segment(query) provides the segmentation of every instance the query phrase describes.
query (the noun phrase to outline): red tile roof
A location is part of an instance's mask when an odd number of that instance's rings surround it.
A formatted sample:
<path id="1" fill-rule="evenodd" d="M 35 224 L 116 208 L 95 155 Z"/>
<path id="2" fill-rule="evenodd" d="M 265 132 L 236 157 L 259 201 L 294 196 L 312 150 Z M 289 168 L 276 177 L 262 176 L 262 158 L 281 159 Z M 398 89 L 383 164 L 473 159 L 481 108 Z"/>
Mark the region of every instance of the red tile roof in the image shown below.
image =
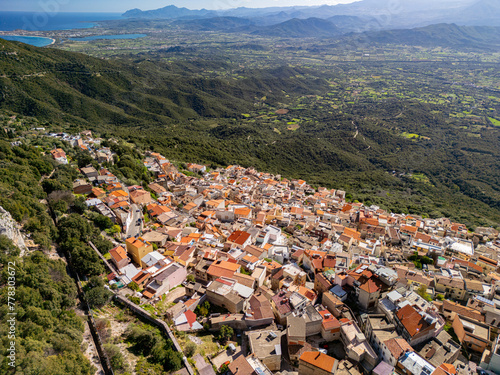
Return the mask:
<path id="1" fill-rule="evenodd" d="M 208 274 L 215 277 L 227 277 L 229 278 L 234 275 L 234 274 L 241 266 L 238 264 L 225 261 L 221 260 L 217 260 L 217 261 L 211 264 L 207 271 Z"/>
<path id="2" fill-rule="evenodd" d="M 364 291 L 365 291 L 370 294 L 375 293 L 381 289 L 379 285 L 371 278 L 359 287 Z"/>
<path id="3" fill-rule="evenodd" d="M 244 355 L 239 355 L 234 361 L 229 364 L 229 369 L 233 375 L 251 375 L 255 374 L 254 370 L 247 360 Z"/>
<path id="4" fill-rule="evenodd" d="M 110 250 L 109 252 L 111 256 L 117 263 L 126 258 L 127 258 L 127 252 L 121 245 Z"/>
<path id="5" fill-rule="evenodd" d="M 327 310 L 321 310 L 323 311 L 319 311 L 319 312 L 323 318 L 323 320 L 322 325 L 325 330 L 329 330 L 330 331 L 337 328 L 340 328 L 340 322 Z"/>
<path id="6" fill-rule="evenodd" d="M 412 337 L 426 329 L 429 328 L 429 325 L 417 311 L 410 305 L 406 305 L 399 310 L 396 314 L 398 318 L 409 334 Z M 432 324 L 435 326 L 435 323 Z"/>
<path id="7" fill-rule="evenodd" d="M 227 241 L 235 243 L 241 246 L 247 241 L 251 234 L 243 231 L 235 231 L 228 237 Z"/>
<path id="8" fill-rule="evenodd" d="M 412 347 L 409 345 L 407 341 L 401 338 L 393 338 L 383 342 L 383 343 L 388 349 L 394 358 L 398 359 L 405 351 L 414 351 Z"/>
<path id="9" fill-rule="evenodd" d="M 272 299 L 277 309 L 281 315 L 284 315 L 292 311 L 292 307 L 289 301 L 289 298 L 291 294 L 290 292 L 279 292 L 279 293 L 272 297 Z"/>
<path id="10" fill-rule="evenodd" d="M 304 353 L 300 356 L 300 360 L 320 369 L 333 373 L 336 367 L 337 360 L 334 358 L 320 352 L 315 352 L 309 351 Z"/>

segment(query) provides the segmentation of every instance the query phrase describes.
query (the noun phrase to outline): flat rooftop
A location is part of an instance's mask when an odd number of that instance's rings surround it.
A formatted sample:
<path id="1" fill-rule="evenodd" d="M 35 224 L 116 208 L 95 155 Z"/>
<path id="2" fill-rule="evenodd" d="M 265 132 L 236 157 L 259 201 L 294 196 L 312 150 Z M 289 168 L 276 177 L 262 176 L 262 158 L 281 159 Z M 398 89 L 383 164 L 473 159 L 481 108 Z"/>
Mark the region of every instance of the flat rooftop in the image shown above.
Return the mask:
<path id="1" fill-rule="evenodd" d="M 246 333 L 249 339 L 250 347 L 253 353 L 259 358 L 263 358 L 275 355 L 281 355 L 281 338 L 282 332 L 278 331 L 270 330 L 265 330 L 261 331 L 248 332 Z"/>
<path id="2" fill-rule="evenodd" d="M 460 319 L 466 332 L 473 334 L 473 335 L 486 340 L 487 341 L 489 341 L 489 329 L 481 325 L 476 324 L 469 320 L 461 319 Z"/>

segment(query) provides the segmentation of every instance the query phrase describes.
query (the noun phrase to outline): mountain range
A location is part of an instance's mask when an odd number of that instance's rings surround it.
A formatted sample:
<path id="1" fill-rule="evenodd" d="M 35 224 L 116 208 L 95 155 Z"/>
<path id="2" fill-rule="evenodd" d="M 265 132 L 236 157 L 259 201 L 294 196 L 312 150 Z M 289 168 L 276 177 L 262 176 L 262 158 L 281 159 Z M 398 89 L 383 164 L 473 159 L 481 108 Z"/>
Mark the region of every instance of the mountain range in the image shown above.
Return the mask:
<path id="1" fill-rule="evenodd" d="M 369 43 L 387 44 L 408 45 L 430 47 L 436 47 L 436 46 L 488 51 L 498 51 L 500 48 L 500 27 L 486 26 L 459 26 L 455 24 L 437 24 L 433 25 L 411 29 L 405 29 L 383 30 L 352 35 L 344 38 L 352 43 L 360 42 Z"/>
<path id="2" fill-rule="evenodd" d="M 301 7 L 239 8 L 218 11 L 205 9 L 197 10 L 192 10 L 171 5 L 160 9 L 143 11 L 139 9 L 133 9 L 126 12 L 122 15 L 129 18 L 164 19 L 192 19 L 222 17 L 234 17 L 247 19 L 257 26 L 270 26 L 297 18 L 302 19 L 315 18 L 328 19 L 335 16 L 352 16 L 364 18 L 368 17 L 375 21 L 364 25 L 363 31 L 378 29 L 405 28 L 419 27 L 439 23 L 455 23 L 460 25 L 487 26 L 500 26 L 500 0 L 421 0 L 417 1 L 403 0 L 396 2 L 389 0 L 363 0 L 348 4 Z"/>
<path id="3" fill-rule="evenodd" d="M 466 48 L 474 50 L 498 50 L 500 46 L 500 26 L 459 26 L 455 24 L 447 24 L 443 23 L 410 29 L 377 30 L 360 32 L 362 24 L 366 24 L 371 19 L 352 16 L 334 16 L 327 19 L 316 18 L 300 19 L 296 18 L 273 25 L 265 26 L 258 26 L 250 20 L 236 17 L 219 17 L 190 20 L 177 20 L 172 23 L 176 26 L 188 30 L 236 33 L 274 37 L 297 38 L 331 38 L 338 39 L 340 43 L 354 44 L 365 43 L 408 45 L 431 47 L 436 46 L 447 47 Z"/>

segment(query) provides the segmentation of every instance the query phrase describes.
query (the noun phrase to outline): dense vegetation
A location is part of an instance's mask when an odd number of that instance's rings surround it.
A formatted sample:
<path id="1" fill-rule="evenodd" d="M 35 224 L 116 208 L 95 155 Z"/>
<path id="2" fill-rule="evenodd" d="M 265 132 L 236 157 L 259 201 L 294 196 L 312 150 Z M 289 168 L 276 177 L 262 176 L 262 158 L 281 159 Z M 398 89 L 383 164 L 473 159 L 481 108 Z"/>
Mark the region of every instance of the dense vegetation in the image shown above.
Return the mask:
<path id="1" fill-rule="evenodd" d="M 58 238 L 61 249 L 68 254 L 75 269 L 81 276 L 96 276 L 102 274 L 105 270 L 103 265 L 98 255 L 87 243 L 91 240 L 97 248 L 103 253 L 107 252 L 112 248 L 112 244 L 108 241 L 102 238 L 98 229 L 83 216 L 76 214 L 71 214 L 62 218 L 58 223 L 59 236 Z"/>
<path id="2" fill-rule="evenodd" d="M 54 167 L 49 158 L 41 154 L 39 150 L 32 146 L 24 145 L 12 148 L 6 140 L 0 140 L 0 206 L 9 211 L 14 219 L 22 224 L 29 233 L 35 243 L 39 244 L 44 249 L 48 249 L 55 229 L 51 219 L 46 210 L 46 206 L 38 201 L 45 198 L 46 194 L 38 182 L 42 176 L 51 172 Z"/>
<path id="3" fill-rule="evenodd" d="M 75 312 L 77 291 L 75 281 L 68 276 L 65 263 L 61 260 L 50 259 L 47 254 L 58 239 L 71 256 L 81 276 L 100 274 L 103 268 L 95 252 L 82 242 L 91 238 L 103 252 L 109 250 L 111 244 L 103 239 L 96 228 L 80 215 L 87 209 L 80 198 L 75 198 L 71 192 L 73 181 L 78 173 L 69 165 L 56 165 L 48 152 L 53 146 L 64 148 L 71 153 L 67 145 L 58 141 L 41 138 L 28 134 L 31 127 L 41 126 L 35 119 L 9 117 L 3 121 L 8 127 L 6 132 L 0 132 L 4 139 L 0 139 L 0 205 L 9 212 L 22 226 L 22 231 L 38 245 L 39 251 L 20 257 L 20 251 L 6 236 L 0 236 L 0 324 L 1 340 L 0 373 L 5 374 L 15 373 L 49 375 L 77 374 L 91 375 L 95 370 L 87 358 L 83 356 L 81 347 L 83 331 L 83 321 Z M 91 305 L 99 305 L 110 295 L 96 279 L 92 279 L 96 285 L 89 283 L 87 288 Z M 8 297 L 12 297 L 12 291 L 6 281 L 15 274 L 14 310 L 16 323 L 15 340 L 10 339 L 8 334 L 10 326 L 7 319 L 11 318 Z M 16 354 L 15 367 L 11 367 L 6 355 L 11 341 L 15 341 Z M 8 143 L 23 133 L 22 144 L 13 146 Z M 66 216 L 70 211 L 80 213 Z M 58 223 L 55 227 L 51 213 Z M 70 230 L 75 229 L 78 235 Z"/>
<path id="4" fill-rule="evenodd" d="M 366 49 L 366 40 L 353 42 L 350 50 L 341 40 L 289 40 L 283 37 L 278 47 L 272 38 L 253 41 L 240 35 L 223 34 L 230 42 L 217 42 L 218 34 L 180 32 L 188 42 L 174 50 L 154 49 L 162 35 L 141 42 L 145 49 L 107 61 L 53 49 L 39 49 L 1 41 L 4 50 L 17 53 L 3 56 L 0 61 L 9 73 L 0 80 L 0 85 L 7 94 L 0 102 L 0 107 L 53 122 L 71 129 L 89 128 L 107 138 L 115 136 L 143 149 L 157 150 L 172 160 L 202 162 L 214 166 L 236 163 L 293 177 L 305 178 L 313 184 L 345 189 L 352 194 L 352 199 L 378 205 L 393 211 L 434 217 L 446 216 L 470 226 L 500 224 L 500 182 L 498 110 L 500 101 L 494 84 L 497 71 L 494 64 L 462 51 L 436 51 L 392 45 L 383 38 L 414 38 L 416 44 L 438 30 L 443 43 L 453 40 L 488 41 L 492 32 L 485 29 L 446 27 L 442 25 L 413 31 L 411 35 L 400 32 L 386 33 L 380 42 L 369 42 L 370 53 L 359 56 L 359 49 Z M 133 152 L 119 150 L 119 157 L 112 171 L 121 177 L 130 176 L 130 182 L 149 181 L 150 177 Z M 136 41 L 84 43 L 99 55 L 117 50 L 104 48 L 111 43 L 137 43 Z M 351 61 L 341 61 L 351 55 L 356 58 Z M 426 61 L 411 61 L 415 56 Z M 396 61 L 383 61 L 388 56 Z M 457 56 L 464 61 L 452 61 Z"/>
<path id="5" fill-rule="evenodd" d="M 2 256 L 2 264 L 0 297 L 1 301 L 0 314 L 0 330 L 1 334 L 0 345 L 0 373 L 5 374 L 21 373 L 27 375 L 91 375 L 95 370 L 86 357 L 83 356 L 80 346 L 82 341 L 83 323 L 81 318 L 77 317 L 74 310 L 77 291 L 74 281 L 68 276 L 64 263 L 60 260 L 52 260 L 39 251 L 27 257 L 20 258 L 13 256 L 16 252 L 14 245 L 6 237 L 0 236 L 0 252 Z M 16 323 L 15 327 L 16 367 L 12 368 L 6 355 L 10 344 L 7 319 L 10 318 L 7 301 L 8 289 L 6 285 L 8 272 L 7 265 L 9 261 L 15 262 L 16 293 L 15 298 Z"/>
<path id="6" fill-rule="evenodd" d="M 172 340 L 165 340 L 158 329 L 144 324 L 138 325 L 130 325 L 125 333 L 126 340 L 133 346 L 129 349 L 136 354 L 144 357 L 146 360 L 142 365 L 138 365 L 139 368 L 149 368 L 152 373 L 161 372 L 162 368 L 166 371 L 178 371 L 182 366 L 182 354 L 174 350 Z"/>

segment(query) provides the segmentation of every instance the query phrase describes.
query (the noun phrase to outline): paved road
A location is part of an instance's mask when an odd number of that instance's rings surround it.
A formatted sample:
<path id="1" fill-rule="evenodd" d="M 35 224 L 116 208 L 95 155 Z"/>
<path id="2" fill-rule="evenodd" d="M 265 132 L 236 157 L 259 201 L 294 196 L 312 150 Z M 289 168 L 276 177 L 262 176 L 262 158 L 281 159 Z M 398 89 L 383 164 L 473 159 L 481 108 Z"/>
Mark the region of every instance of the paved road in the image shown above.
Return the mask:
<path id="1" fill-rule="evenodd" d="M 143 225 L 143 215 L 140 206 L 139 206 L 135 204 L 130 205 L 130 209 L 132 213 L 132 220 L 126 234 L 126 238 L 133 237 L 138 237 L 142 233 Z M 140 222 L 137 221 L 140 220 Z"/>

